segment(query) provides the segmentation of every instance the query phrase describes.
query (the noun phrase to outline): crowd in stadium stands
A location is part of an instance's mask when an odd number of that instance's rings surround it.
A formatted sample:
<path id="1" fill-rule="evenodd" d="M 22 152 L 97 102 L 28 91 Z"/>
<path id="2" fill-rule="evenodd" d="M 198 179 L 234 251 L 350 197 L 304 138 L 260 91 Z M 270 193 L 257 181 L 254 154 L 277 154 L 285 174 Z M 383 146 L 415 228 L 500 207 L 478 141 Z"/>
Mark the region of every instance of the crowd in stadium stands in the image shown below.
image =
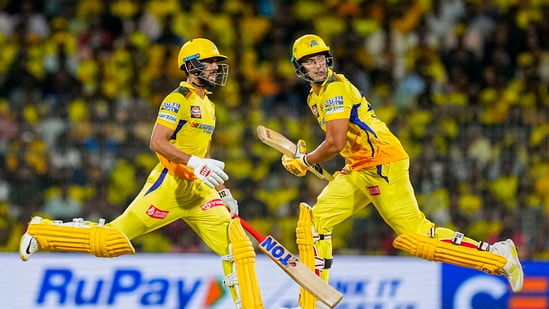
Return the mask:
<path id="1" fill-rule="evenodd" d="M 157 160 L 147 144 L 161 98 L 175 88 L 184 75 L 177 69 L 177 52 L 184 41 L 198 36 L 212 39 L 229 58 L 229 83 L 214 94 L 218 120 L 212 157 L 225 161 L 230 178 L 228 185 L 240 204 L 240 214 L 260 231 L 273 234 L 295 253 L 295 227 L 300 200 L 312 203 L 323 183 L 312 175 L 296 178 L 281 167 L 280 154 L 260 142 L 254 134 L 258 123 L 280 131 L 295 140 L 302 137 L 310 146 L 319 143 L 319 129 L 304 102 L 309 87 L 296 78 L 289 60 L 292 41 L 303 33 L 319 33 L 331 47 L 337 69 L 362 89 L 378 114 L 403 142 L 412 159 L 410 174 L 421 206 L 434 222 L 459 230 L 476 239 L 492 241 L 511 237 L 518 245 L 522 259 L 549 259 L 549 1 L 539 0 L 279 0 L 183 1 L 171 0 L 0 0 L 0 217 L 0 251 L 16 251 L 21 234 L 33 213 L 70 221 L 73 217 L 113 219 L 130 202 Z M 341 254 L 399 254 L 390 245 L 394 236 L 371 206 L 341 226 L 333 237 L 334 249 Z M 189 228 L 182 221 L 134 241 L 139 250 L 147 252 L 207 252 Z M 343 165 L 338 157 L 324 167 L 334 171 Z"/>

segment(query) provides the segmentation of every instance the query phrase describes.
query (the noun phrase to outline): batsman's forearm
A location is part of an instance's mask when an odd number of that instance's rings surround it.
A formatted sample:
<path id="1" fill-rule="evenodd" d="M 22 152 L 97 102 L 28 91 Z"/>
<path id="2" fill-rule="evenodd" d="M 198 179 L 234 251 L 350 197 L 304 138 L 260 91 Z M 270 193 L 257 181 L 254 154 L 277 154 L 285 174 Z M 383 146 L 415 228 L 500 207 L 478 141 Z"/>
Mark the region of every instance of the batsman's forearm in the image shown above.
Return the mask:
<path id="1" fill-rule="evenodd" d="M 168 141 L 159 141 L 151 143 L 151 150 L 159 154 L 172 162 L 176 163 L 187 164 L 188 160 L 190 159 L 191 155 L 185 153 L 180 150 Z"/>
<path id="2" fill-rule="evenodd" d="M 310 152 L 306 155 L 306 159 L 309 164 L 313 165 L 317 163 L 321 163 L 329 160 L 337 156 L 341 150 L 339 147 L 333 147 L 323 142 L 314 150 Z"/>

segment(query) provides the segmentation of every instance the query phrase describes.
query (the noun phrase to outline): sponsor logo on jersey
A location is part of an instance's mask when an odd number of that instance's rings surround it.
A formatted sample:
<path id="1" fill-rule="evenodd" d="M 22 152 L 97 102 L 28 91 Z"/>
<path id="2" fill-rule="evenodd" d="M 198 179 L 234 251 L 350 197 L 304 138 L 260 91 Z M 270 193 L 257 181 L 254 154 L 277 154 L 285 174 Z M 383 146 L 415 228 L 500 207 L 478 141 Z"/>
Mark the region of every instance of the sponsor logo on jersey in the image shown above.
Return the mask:
<path id="1" fill-rule="evenodd" d="M 379 186 L 369 186 L 367 187 L 366 187 L 370 195 L 375 196 L 381 195 L 381 192 Z"/>
<path id="2" fill-rule="evenodd" d="M 318 119 L 319 115 L 318 108 L 316 104 L 314 104 L 311 109 L 312 109 L 312 111 L 316 118 L 317 117 Z"/>
<path id="3" fill-rule="evenodd" d="M 162 104 L 161 110 L 170 111 L 168 112 L 178 113 L 180 106 L 180 104 L 175 102 L 166 102 Z"/>
<path id="4" fill-rule="evenodd" d="M 170 114 L 162 112 L 161 111 L 158 115 L 158 119 L 161 119 L 170 123 L 171 123 L 175 124 L 177 119 L 176 117 Z"/>
<path id="5" fill-rule="evenodd" d="M 189 108 L 191 108 L 190 112 L 191 114 L 191 118 L 202 118 L 202 115 L 201 110 L 199 106 L 192 106 Z"/>
<path id="6" fill-rule="evenodd" d="M 343 104 L 343 97 L 341 96 L 335 96 L 337 97 L 330 98 L 326 100 L 325 105 L 327 108 L 333 106 L 342 106 Z"/>
<path id="7" fill-rule="evenodd" d="M 330 98 L 325 101 L 325 114 L 329 115 L 330 114 L 341 112 L 344 110 L 343 107 L 343 97 L 341 96 L 335 96 L 337 97 Z"/>
<path id="8" fill-rule="evenodd" d="M 215 126 L 208 125 L 195 122 L 189 122 L 189 124 L 191 127 L 200 129 L 204 131 L 204 133 L 208 134 L 212 134 L 215 128 Z"/>
<path id="9" fill-rule="evenodd" d="M 206 203 L 205 203 L 200 206 L 203 211 L 208 210 L 212 208 L 212 207 L 223 206 L 224 206 L 224 204 L 221 199 L 215 199 L 210 201 Z"/>
<path id="10" fill-rule="evenodd" d="M 146 214 L 150 217 L 156 219 L 164 219 L 169 213 L 169 211 L 161 210 L 157 208 L 153 205 L 149 205 L 151 206 L 147 209 Z"/>

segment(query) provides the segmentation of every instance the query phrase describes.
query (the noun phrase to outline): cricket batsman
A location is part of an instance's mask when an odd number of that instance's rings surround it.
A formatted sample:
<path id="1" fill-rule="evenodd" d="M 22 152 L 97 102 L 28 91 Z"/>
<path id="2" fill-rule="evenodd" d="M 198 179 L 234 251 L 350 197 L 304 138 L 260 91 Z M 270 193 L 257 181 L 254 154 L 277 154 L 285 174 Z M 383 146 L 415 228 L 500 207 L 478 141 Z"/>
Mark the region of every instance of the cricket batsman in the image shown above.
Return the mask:
<path id="1" fill-rule="evenodd" d="M 301 260 L 328 282 L 330 268 L 333 263 L 331 233 L 337 225 L 371 203 L 381 216 L 397 235 L 393 245 L 397 248 L 424 259 L 443 262 L 505 276 L 512 290 L 518 293 L 522 288 L 524 275 L 515 244 L 509 239 L 492 244 L 472 239 L 459 232 L 437 226 L 427 218 L 419 208 L 409 176 L 409 156 L 397 138 L 377 116 L 364 94 L 342 75 L 333 71 L 333 59 L 329 48 L 318 35 L 308 34 L 296 39 L 292 47 L 291 62 L 298 77 L 308 82 L 311 88 L 307 100 L 307 105 L 325 134 L 325 139 L 318 147 L 308 152 L 304 140 L 298 141 L 295 156 L 282 155 L 282 165 L 295 176 L 304 176 L 311 165 L 327 161 L 338 155 L 345 159 L 345 166 L 325 187 L 318 196 L 316 203 L 312 208 L 302 202 L 296 231 L 297 241 Z M 300 304 L 302 308 L 323 308 L 321 303 L 316 302 L 302 290 Z M 312 229 L 314 233 L 306 233 Z"/>
<path id="2" fill-rule="evenodd" d="M 212 41 L 202 38 L 188 40 L 180 49 L 178 56 L 178 67 L 187 77 L 171 93 L 167 94 L 161 103 L 150 139 L 150 147 L 157 155 L 159 162 L 150 173 L 143 188 L 122 214 L 110 222 L 92 223 L 76 217 L 71 223 L 32 217 L 26 233 L 22 237 L 19 250 L 21 259 L 26 262 L 34 252 L 42 250 L 90 253 L 98 257 L 112 257 L 136 253 L 130 241 L 139 236 L 163 227 L 177 220 L 183 220 L 190 226 L 211 250 L 220 256 L 224 275 L 224 284 L 230 291 L 237 309 L 248 309 L 263 308 L 256 276 L 254 250 L 238 219 L 230 219 L 238 213 L 238 204 L 224 184 L 228 177 L 224 170 L 224 162 L 210 158 L 210 145 L 216 124 L 215 105 L 208 97 L 217 86 L 224 86 L 227 81 L 229 65 L 221 62 L 227 59 Z"/>

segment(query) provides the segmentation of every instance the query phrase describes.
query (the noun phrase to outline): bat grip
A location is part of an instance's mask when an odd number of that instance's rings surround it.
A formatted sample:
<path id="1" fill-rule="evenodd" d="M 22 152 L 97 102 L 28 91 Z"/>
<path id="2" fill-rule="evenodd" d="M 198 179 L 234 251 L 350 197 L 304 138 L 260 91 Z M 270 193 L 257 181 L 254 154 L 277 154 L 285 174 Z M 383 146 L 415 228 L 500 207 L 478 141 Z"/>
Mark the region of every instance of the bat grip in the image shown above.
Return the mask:
<path id="1" fill-rule="evenodd" d="M 235 216 L 235 218 L 239 218 L 241 223 L 242 227 L 251 234 L 254 238 L 260 242 L 262 242 L 266 237 L 262 235 L 257 231 L 243 219 L 241 217 L 237 216 Z"/>

